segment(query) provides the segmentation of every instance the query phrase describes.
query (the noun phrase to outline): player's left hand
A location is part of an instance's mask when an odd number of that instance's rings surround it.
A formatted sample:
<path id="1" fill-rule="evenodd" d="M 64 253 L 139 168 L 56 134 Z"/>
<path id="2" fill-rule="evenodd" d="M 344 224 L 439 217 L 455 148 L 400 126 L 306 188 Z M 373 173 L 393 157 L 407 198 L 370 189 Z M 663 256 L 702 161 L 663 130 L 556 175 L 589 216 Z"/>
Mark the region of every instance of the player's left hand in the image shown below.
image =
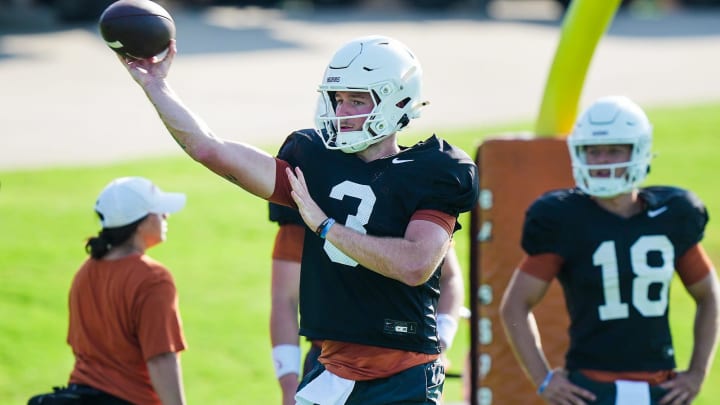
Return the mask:
<path id="1" fill-rule="evenodd" d="M 690 404 L 698 394 L 702 383 L 702 378 L 695 375 L 687 371 L 680 372 L 672 379 L 660 384 L 661 387 L 669 391 L 659 402 L 660 405 L 679 405 Z"/>
<path id="2" fill-rule="evenodd" d="M 297 206 L 299 212 L 307 226 L 314 232 L 320 224 L 328 217 L 315 202 L 310 195 L 303 173 L 298 166 L 294 171 L 290 168 L 285 169 L 292 189 L 291 195 Z"/>

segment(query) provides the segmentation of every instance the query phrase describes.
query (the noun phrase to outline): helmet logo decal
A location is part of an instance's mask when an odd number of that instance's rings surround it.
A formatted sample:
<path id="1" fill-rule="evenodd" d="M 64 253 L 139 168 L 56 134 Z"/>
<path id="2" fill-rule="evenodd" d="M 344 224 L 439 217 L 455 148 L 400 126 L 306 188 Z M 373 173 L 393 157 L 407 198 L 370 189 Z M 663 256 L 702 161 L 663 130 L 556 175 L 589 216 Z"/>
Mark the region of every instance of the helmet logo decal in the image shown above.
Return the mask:
<path id="1" fill-rule="evenodd" d="M 330 76 L 326 78 L 326 83 L 338 83 L 341 81 L 341 77 L 337 76 Z"/>

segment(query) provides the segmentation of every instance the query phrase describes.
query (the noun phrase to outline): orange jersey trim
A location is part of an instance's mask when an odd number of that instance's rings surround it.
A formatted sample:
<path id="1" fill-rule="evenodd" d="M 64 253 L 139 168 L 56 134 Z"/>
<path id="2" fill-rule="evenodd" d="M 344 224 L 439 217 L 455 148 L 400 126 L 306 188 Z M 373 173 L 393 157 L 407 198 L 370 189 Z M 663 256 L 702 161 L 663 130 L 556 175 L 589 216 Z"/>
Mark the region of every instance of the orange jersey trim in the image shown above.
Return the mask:
<path id="1" fill-rule="evenodd" d="M 546 253 L 542 254 L 525 256 L 519 266 L 520 271 L 541 279 L 550 283 L 559 272 L 564 261 L 562 257 L 553 253 Z"/>
<path id="2" fill-rule="evenodd" d="M 411 218 L 411 221 L 416 220 L 423 220 L 427 221 L 432 222 L 442 227 L 448 234 L 448 235 L 452 236 L 457 219 L 453 216 L 440 211 L 427 209 L 425 210 L 419 210 L 414 213 Z"/>
<path id="3" fill-rule="evenodd" d="M 272 258 L 276 260 L 283 260 L 301 263 L 304 241 L 305 226 L 297 224 L 285 224 L 280 226 L 275 238 L 272 254 Z"/>
<path id="4" fill-rule="evenodd" d="M 713 271 L 713 266 L 708 256 L 700 244 L 697 244 L 688 249 L 684 255 L 677 260 L 676 267 L 679 276 L 685 286 L 689 286 L 705 278 L 709 273 Z"/>
<path id="5" fill-rule="evenodd" d="M 327 370 L 340 377 L 356 381 L 363 381 L 389 377 L 411 367 L 431 362 L 438 358 L 440 354 L 428 354 L 345 342 L 324 340 L 322 346 L 322 350 L 319 360 Z"/>
<path id="6" fill-rule="evenodd" d="M 675 377 L 676 373 L 672 370 L 646 371 L 629 371 L 615 372 L 599 370 L 581 369 L 579 371 L 588 378 L 597 382 L 610 383 L 620 380 L 643 381 L 648 383 L 651 385 L 658 385 Z"/>
<path id="7" fill-rule="evenodd" d="M 297 207 L 291 196 L 291 192 L 292 190 L 289 181 L 285 172 L 285 169 L 290 167 L 289 163 L 281 159 L 275 158 L 276 164 L 275 170 L 276 174 L 275 186 L 272 194 L 268 199 L 268 201 L 278 204 L 293 207 Z"/>

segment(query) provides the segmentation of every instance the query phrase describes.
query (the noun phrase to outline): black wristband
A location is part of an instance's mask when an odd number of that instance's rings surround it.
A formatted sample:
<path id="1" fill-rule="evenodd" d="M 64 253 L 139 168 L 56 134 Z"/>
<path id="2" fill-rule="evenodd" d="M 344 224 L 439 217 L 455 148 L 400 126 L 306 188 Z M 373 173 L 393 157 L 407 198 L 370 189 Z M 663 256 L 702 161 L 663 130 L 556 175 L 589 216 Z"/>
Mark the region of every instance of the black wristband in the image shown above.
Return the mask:
<path id="1" fill-rule="evenodd" d="M 329 218 L 328 216 L 324 221 L 320 223 L 320 224 L 315 231 L 316 235 L 320 236 L 324 228 L 331 220 L 330 216 Z"/>

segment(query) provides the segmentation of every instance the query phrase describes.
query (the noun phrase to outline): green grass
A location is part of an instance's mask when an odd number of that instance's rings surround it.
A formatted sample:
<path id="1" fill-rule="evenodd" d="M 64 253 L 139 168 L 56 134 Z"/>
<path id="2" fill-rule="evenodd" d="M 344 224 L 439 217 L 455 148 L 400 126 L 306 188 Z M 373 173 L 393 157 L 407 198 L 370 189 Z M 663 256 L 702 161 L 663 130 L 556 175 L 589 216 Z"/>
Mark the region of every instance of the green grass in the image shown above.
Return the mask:
<path id="1" fill-rule="evenodd" d="M 184 155 L 100 166 L 0 172 L 0 325 L 0 403 L 24 403 L 29 396 L 66 382 L 72 366 L 72 355 L 65 341 L 67 322 L 67 291 L 74 272 L 84 258 L 84 239 L 96 233 L 99 227 L 92 208 L 98 192 L 112 178 L 130 175 L 150 177 L 166 190 L 187 192 L 188 207 L 170 219 L 169 241 L 149 252 L 175 273 L 189 350 L 183 354 L 184 379 L 190 404 L 278 403 L 280 398 L 270 360 L 268 321 L 270 302 L 270 252 L 276 226 L 267 221 L 267 204 L 213 175 Z M 712 214 L 720 211 L 720 188 L 716 187 L 720 164 L 714 147 L 720 123 L 720 104 L 648 111 L 655 126 L 655 150 L 658 156 L 647 184 L 675 184 L 694 190 L 705 202 Z M 672 290 L 671 316 L 680 367 L 686 366 L 692 344 L 691 327 L 694 305 L 677 281 Z M 529 122 L 511 125 L 439 134 L 474 155 L 482 136 L 530 129 Z M 469 346 L 469 325 L 462 324 L 455 344 L 450 353 L 451 371 L 460 372 Z M 706 232 L 705 246 L 715 263 L 720 263 L 720 224 L 712 220 Z M 468 235 L 468 215 L 460 219 L 465 227 L 457 237 L 457 248 L 467 275 L 469 258 Z M 720 385 L 707 383 L 695 404 L 708 405 L 720 396 Z M 445 397 L 451 401 L 461 400 L 459 380 L 448 380 Z M 707 381 L 720 381 L 720 365 L 716 361 Z M 412 132 L 402 138 L 404 144 L 422 136 Z M 278 145 L 268 145 L 267 150 L 272 152 Z"/>

